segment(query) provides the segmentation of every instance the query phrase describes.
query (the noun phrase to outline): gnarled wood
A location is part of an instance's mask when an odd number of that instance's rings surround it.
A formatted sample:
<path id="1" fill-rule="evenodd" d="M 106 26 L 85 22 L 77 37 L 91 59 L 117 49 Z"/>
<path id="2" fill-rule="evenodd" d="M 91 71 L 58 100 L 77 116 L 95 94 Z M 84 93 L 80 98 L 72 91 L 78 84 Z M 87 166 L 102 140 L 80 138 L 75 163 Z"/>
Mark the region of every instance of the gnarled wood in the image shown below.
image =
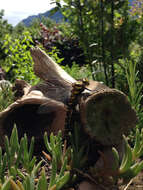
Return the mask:
<path id="1" fill-rule="evenodd" d="M 67 108 L 71 93 L 72 84 L 77 81 L 69 75 L 59 66 L 45 53 L 39 48 L 31 48 L 31 54 L 35 63 L 34 66 L 34 70 L 35 74 L 43 80 L 43 82 L 34 86 L 30 86 L 23 82 L 19 82 L 17 83 L 20 87 L 24 95 L 21 97 L 4 111 L 0 113 L 0 133 L 3 137 L 3 134 L 10 134 L 11 128 L 13 125 L 13 123 L 16 123 L 21 135 L 26 131 L 29 135 L 30 138 L 33 134 L 37 139 L 43 138 L 43 132 L 47 131 L 49 135 L 52 130 L 56 134 L 59 129 L 64 131 L 66 120 Z M 117 146 L 121 144 L 122 138 L 122 134 L 127 134 L 131 128 L 135 127 L 137 119 L 135 112 L 131 107 L 129 103 L 125 94 L 115 89 L 111 89 L 103 84 L 99 82 L 94 81 L 90 81 L 90 83 L 86 90 L 78 97 L 77 103 L 80 105 L 76 107 L 76 112 L 79 113 L 79 122 L 82 126 L 83 131 L 89 136 L 89 140 L 91 139 L 96 141 L 100 144 L 104 146 Z M 73 114 L 71 118 L 71 120 L 74 120 Z"/>
<path id="2" fill-rule="evenodd" d="M 45 81 L 47 81 L 59 86 L 61 86 L 65 88 L 69 88 L 73 82 L 76 82 L 76 80 L 69 75 L 57 64 L 43 51 L 39 48 L 38 47 L 36 48 L 31 49 L 31 54 L 34 61 L 35 62 L 34 67 L 34 71 L 36 75 Z"/>
<path id="3" fill-rule="evenodd" d="M 34 136 L 38 145 L 43 141 L 43 137 L 45 130 L 49 136 L 52 131 L 56 135 L 60 129 L 64 133 L 66 125 L 66 130 L 69 129 L 67 125 L 68 119 L 74 121 L 74 111 L 78 116 L 77 125 L 81 126 L 81 134 L 85 135 L 90 145 L 93 144 L 89 148 L 88 159 L 94 161 L 94 165 L 99 172 L 99 176 L 106 177 L 111 176 L 112 170 L 112 164 L 114 161 L 112 153 L 112 146 L 115 146 L 119 150 L 119 154 L 122 156 L 123 151 L 122 146 L 122 135 L 127 133 L 136 125 L 137 119 L 136 114 L 129 103 L 125 94 L 115 89 L 112 89 L 99 82 L 91 81 L 85 90 L 78 96 L 77 101 L 78 106 L 71 110 L 69 103 L 71 94 L 72 84 L 76 82 L 76 81 L 55 63 L 48 55 L 38 48 L 32 48 L 31 54 L 35 63 L 34 66 L 34 73 L 44 81 L 34 86 L 31 86 L 24 81 L 16 80 L 15 88 L 17 91 L 17 100 L 6 109 L 0 113 L 0 145 L 3 145 L 5 134 L 10 136 L 14 123 L 16 123 L 19 135 L 21 138 L 26 133 L 29 139 Z M 84 183 L 79 184 L 79 190 L 86 186 L 90 189 L 102 189 L 98 184 Z M 107 167 L 106 168 L 103 157 L 106 157 L 106 163 Z M 102 145 L 102 151 L 101 153 L 99 146 Z M 100 155 L 94 155 L 96 151 L 96 154 L 100 152 Z M 73 127 L 71 122 L 70 130 Z M 68 117 L 69 112 L 71 115 Z"/>

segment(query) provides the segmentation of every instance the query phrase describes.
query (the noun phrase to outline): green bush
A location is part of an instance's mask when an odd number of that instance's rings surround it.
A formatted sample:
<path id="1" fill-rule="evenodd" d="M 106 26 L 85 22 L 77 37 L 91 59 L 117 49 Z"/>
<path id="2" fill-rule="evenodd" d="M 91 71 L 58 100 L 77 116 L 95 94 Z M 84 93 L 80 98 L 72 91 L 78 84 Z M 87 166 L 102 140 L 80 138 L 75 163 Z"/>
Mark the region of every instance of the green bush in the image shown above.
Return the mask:
<path id="1" fill-rule="evenodd" d="M 74 62 L 73 61 L 72 67 L 67 66 L 69 65 L 63 66 L 63 68 L 68 74 L 69 72 L 69 76 L 70 74 L 73 78 L 78 79 L 86 78 L 91 79 L 92 77 L 91 76 L 91 72 L 88 65 L 80 67 L 79 65 Z"/>
<path id="2" fill-rule="evenodd" d="M 0 112 L 4 110 L 6 108 L 12 103 L 13 103 L 14 99 L 14 94 L 11 87 L 9 86 L 4 85 L 0 87 Z"/>
<path id="3" fill-rule="evenodd" d="M 13 39 L 11 35 L 7 34 L 4 39 L 3 48 L 7 56 L 4 63 L 2 65 L 5 70 L 7 74 L 7 78 L 11 81 L 13 81 L 16 79 L 23 79 L 31 83 L 35 83 L 35 81 L 37 81 L 36 77 L 33 72 L 33 62 L 32 58 L 30 54 L 30 49 L 32 46 L 33 42 L 29 32 L 23 32 L 19 38 Z"/>

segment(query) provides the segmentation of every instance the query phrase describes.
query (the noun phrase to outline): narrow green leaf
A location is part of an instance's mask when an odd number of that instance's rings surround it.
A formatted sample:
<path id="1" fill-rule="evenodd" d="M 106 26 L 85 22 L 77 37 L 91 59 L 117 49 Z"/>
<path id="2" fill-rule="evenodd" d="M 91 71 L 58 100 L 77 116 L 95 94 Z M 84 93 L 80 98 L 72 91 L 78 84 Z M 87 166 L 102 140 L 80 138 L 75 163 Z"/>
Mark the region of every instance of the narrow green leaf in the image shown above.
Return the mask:
<path id="1" fill-rule="evenodd" d="M 32 171 L 32 175 L 35 176 L 38 171 L 40 167 L 43 162 L 42 160 L 35 166 L 34 167 Z"/>
<path id="2" fill-rule="evenodd" d="M 10 158 L 10 149 L 9 140 L 7 136 L 5 136 L 5 150 L 7 154 L 8 158 Z"/>
<path id="3" fill-rule="evenodd" d="M 67 156 L 65 156 L 64 161 L 59 174 L 58 178 L 61 178 L 63 176 L 66 169 L 67 164 L 68 160 Z"/>
<path id="4" fill-rule="evenodd" d="M 55 156 L 56 155 L 52 155 L 52 168 L 50 180 L 49 184 L 49 188 L 50 188 L 56 183 L 56 179 L 57 167 L 57 160 Z"/>
<path id="5" fill-rule="evenodd" d="M 49 153 L 52 153 L 52 149 L 48 140 L 47 133 L 48 132 L 45 132 L 44 137 L 44 142 L 47 149 Z"/>
<path id="6" fill-rule="evenodd" d="M 3 158 L 3 162 L 2 169 L 3 175 L 4 177 L 4 173 L 6 169 L 7 165 L 7 158 L 8 160 L 7 155 L 5 152 Z"/>
<path id="7" fill-rule="evenodd" d="M 139 152 L 140 146 L 140 134 L 138 129 L 136 129 L 136 136 L 135 143 L 134 147 L 132 151 L 133 157 L 135 160 L 137 157 L 137 153 Z"/>
<path id="8" fill-rule="evenodd" d="M 11 175 L 5 182 L 2 186 L 1 190 L 10 190 L 10 180 L 12 179 Z"/>
<path id="9" fill-rule="evenodd" d="M 32 171 L 34 166 L 36 162 L 36 158 L 35 155 L 31 161 L 30 161 L 28 165 L 29 171 L 31 174 L 31 170 Z"/>
<path id="10" fill-rule="evenodd" d="M 125 136 L 123 136 L 123 137 L 125 144 L 125 150 L 124 155 L 122 160 L 121 165 L 119 169 L 119 172 L 122 173 L 123 173 L 128 170 L 132 163 L 132 152 L 131 148 L 128 143 Z"/>
<path id="11" fill-rule="evenodd" d="M 50 136 L 50 141 L 51 149 L 54 150 L 55 148 L 55 146 L 56 142 L 55 144 L 56 140 L 55 142 L 55 137 L 52 132 Z"/>
<path id="12" fill-rule="evenodd" d="M 26 177 L 25 176 L 19 169 L 17 169 L 17 173 L 19 177 L 23 180 L 25 180 Z"/>
<path id="13" fill-rule="evenodd" d="M 114 164 L 113 162 L 114 168 L 115 169 L 117 170 L 119 167 L 119 155 L 117 149 L 113 147 L 112 150 L 114 158 Z"/>
<path id="14" fill-rule="evenodd" d="M 48 188 L 48 186 L 45 172 L 44 168 L 43 167 L 40 178 L 38 182 L 36 190 L 47 190 Z"/>
<path id="15" fill-rule="evenodd" d="M 22 139 L 21 140 L 20 145 L 17 155 L 17 157 L 15 165 L 17 168 L 20 163 L 23 157 L 23 153 L 22 155 L 23 150 Z"/>
<path id="16" fill-rule="evenodd" d="M 58 180 L 60 181 L 57 181 L 56 186 L 57 186 L 56 190 L 61 190 L 59 189 L 63 188 L 64 185 L 67 184 L 70 179 L 70 172 L 68 171 L 63 174 L 65 175 Z"/>
<path id="17" fill-rule="evenodd" d="M 10 145 L 12 148 L 13 149 L 10 151 L 15 152 L 18 150 L 19 146 L 18 138 L 18 134 L 17 130 L 16 125 L 15 125 L 12 131 L 10 139 Z"/>
<path id="18" fill-rule="evenodd" d="M 35 142 L 34 137 L 32 137 L 29 150 L 29 160 L 33 159 L 32 158 L 34 147 L 34 140 Z"/>
<path id="19" fill-rule="evenodd" d="M 23 146 L 23 165 L 25 168 L 26 170 L 29 162 L 28 146 L 28 142 L 26 134 L 25 133 L 23 140 L 22 138 L 23 142 L 22 140 L 23 144 L 22 142 Z"/>
<path id="20" fill-rule="evenodd" d="M 15 167 L 13 165 L 9 170 L 10 175 L 13 176 L 14 179 L 16 179 L 17 171 Z"/>
<path id="21" fill-rule="evenodd" d="M 28 175 L 26 178 L 26 181 L 25 179 L 24 184 L 25 190 L 34 190 L 34 186 L 35 182 L 34 184 L 34 178 L 32 176 Z"/>

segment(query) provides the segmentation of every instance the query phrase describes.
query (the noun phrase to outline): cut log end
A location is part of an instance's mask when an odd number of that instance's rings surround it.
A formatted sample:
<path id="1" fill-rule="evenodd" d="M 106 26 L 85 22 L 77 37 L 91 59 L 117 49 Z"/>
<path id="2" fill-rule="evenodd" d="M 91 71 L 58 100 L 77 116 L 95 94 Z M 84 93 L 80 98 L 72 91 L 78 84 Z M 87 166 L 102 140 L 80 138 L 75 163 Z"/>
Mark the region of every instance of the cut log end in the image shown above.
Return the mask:
<path id="1" fill-rule="evenodd" d="M 123 133 L 124 134 L 128 134 L 129 131 L 136 125 L 137 121 L 136 113 L 135 112 L 131 107 L 131 106 L 128 101 L 126 96 L 121 92 L 117 90 L 111 89 L 109 90 L 110 89 L 95 93 L 89 97 L 88 97 L 86 101 L 82 103 L 80 111 L 81 113 L 81 119 L 86 132 L 88 133 L 91 138 L 94 138 L 103 145 L 112 145 L 119 144 L 121 141 Z"/>

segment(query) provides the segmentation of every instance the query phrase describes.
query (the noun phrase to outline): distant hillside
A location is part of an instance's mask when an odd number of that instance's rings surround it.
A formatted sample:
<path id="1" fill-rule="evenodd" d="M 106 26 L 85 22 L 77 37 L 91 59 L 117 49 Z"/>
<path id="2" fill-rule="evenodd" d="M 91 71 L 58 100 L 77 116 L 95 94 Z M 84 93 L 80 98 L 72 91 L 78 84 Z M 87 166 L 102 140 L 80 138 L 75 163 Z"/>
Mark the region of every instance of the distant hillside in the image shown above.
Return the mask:
<path id="1" fill-rule="evenodd" d="M 24 26 L 30 26 L 30 24 L 31 24 L 33 19 L 36 18 L 40 18 L 44 17 L 42 16 L 47 17 L 53 20 L 58 23 L 59 22 L 63 19 L 63 16 L 61 12 L 59 11 L 57 11 L 54 15 L 50 15 L 50 12 L 54 9 L 50 9 L 52 10 L 47 11 L 44 13 L 39 13 L 38 15 L 34 15 L 30 16 L 25 19 L 24 19 L 20 22 L 22 22 L 26 25 Z M 135 0 L 129 0 L 130 3 L 133 3 L 131 2 Z"/>
<path id="2" fill-rule="evenodd" d="M 58 22 L 62 21 L 63 17 L 62 13 L 59 11 L 58 11 L 52 15 L 50 14 L 53 9 L 50 10 L 45 12 L 46 13 L 41 13 L 37 15 L 33 15 L 28 17 L 27 18 L 22 20 L 21 22 L 24 23 L 25 26 L 30 26 L 31 22 L 32 24 L 33 19 L 37 18 L 41 18 L 40 19 L 44 16 L 45 17 L 47 17 L 53 20 L 58 23 Z"/>

